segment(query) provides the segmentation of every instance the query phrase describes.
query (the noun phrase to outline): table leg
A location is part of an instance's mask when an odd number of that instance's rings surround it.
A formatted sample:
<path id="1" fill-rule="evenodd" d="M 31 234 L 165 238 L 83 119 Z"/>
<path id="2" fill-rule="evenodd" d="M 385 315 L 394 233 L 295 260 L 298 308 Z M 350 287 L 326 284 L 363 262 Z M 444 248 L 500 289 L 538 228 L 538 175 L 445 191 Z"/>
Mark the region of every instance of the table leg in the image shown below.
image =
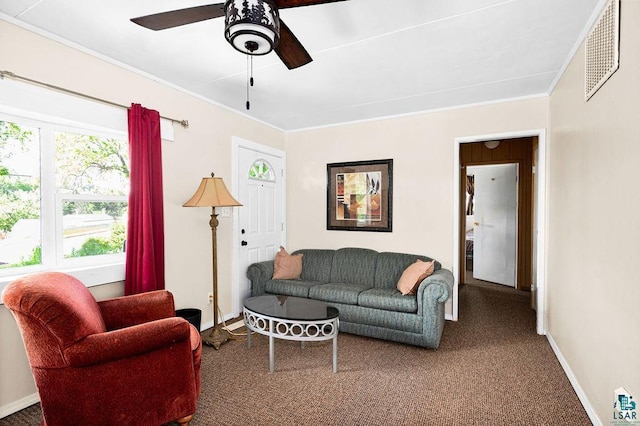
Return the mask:
<path id="1" fill-rule="evenodd" d="M 247 348 L 251 348 L 251 333 L 252 333 L 250 328 L 248 326 L 247 329 Z"/>
<path id="2" fill-rule="evenodd" d="M 270 329 L 269 344 L 269 356 L 270 368 L 270 372 L 273 373 L 275 369 L 275 362 L 274 343 L 274 339 L 273 335 L 274 329 L 273 320 L 269 320 L 270 324 L 269 325 Z"/>
<path id="3" fill-rule="evenodd" d="M 333 373 L 337 373 L 338 370 L 337 361 L 338 337 L 337 333 L 333 339 Z"/>

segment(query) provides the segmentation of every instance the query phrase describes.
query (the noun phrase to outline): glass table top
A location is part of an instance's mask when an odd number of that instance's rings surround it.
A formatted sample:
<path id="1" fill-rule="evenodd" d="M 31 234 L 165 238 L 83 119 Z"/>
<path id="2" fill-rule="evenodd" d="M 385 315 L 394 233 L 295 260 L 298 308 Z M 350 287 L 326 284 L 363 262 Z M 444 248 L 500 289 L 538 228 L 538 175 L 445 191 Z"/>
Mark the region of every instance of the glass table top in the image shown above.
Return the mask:
<path id="1" fill-rule="evenodd" d="M 337 308 L 329 306 L 323 302 L 315 300 L 288 296 L 264 295 L 245 299 L 244 304 L 245 308 L 256 313 L 276 318 L 294 320 L 307 320 L 309 321 L 330 319 L 338 317 L 339 313 Z"/>

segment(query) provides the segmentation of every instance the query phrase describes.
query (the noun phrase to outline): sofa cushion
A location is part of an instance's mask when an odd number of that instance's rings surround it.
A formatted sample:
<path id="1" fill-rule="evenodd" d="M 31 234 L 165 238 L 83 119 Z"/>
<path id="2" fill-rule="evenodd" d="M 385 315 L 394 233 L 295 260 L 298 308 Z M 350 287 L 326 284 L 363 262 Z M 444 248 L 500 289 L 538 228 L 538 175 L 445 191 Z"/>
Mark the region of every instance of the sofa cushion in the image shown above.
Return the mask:
<path id="1" fill-rule="evenodd" d="M 265 293 L 273 294 L 309 298 L 309 289 L 314 286 L 320 284 L 316 281 L 292 280 L 268 280 L 265 285 Z"/>
<path id="2" fill-rule="evenodd" d="M 290 255 L 281 245 L 279 250 L 276 254 L 274 261 L 274 266 L 273 279 L 299 279 L 302 272 L 302 264 L 303 254 Z"/>
<path id="3" fill-rule="evenodd" d="M 361 292 L 367 289 L 367 287 L 359 285 L 347 283 L 328 283 L 314 286 L 309 289 L 309 298 L 328 302 L 332 302 L 355 305 L 358 305 L 358 297 Z"/>
<path id="4" fill-rule="evenodd" d="M 358 297 L 358 305 L 360 306 L 390 311 L 412 313 L 416 313 L 418 308 L 417 299 L 416 297 L 405 297 L 395 289 L 379 289 L 369 289 L 360 293 Z"/>
<path id="5" fill-rule="evenodd" d="M 358 334 L 365 336 L 388 339 L 388 336 L 377 336 L 370 332 L 372 327 L 378 328 L 383 335 L 387 335 L 387 329 L 400 331 L 404 333 L 412 333 L 423 334 L 423 317 L 413 313 L 408 313 L 396 311 L 387 311 L 379 309 L 369 308 L 357 305 L 348 305 L 336 303 L 329 304 L 334 306 L 339 310 L 340 320 L 340 331 L 343 332 Z"/>
<path id="6" fill-rule="evenodd" d="M 331 268 L 331 274 L 330 283 L 349 283 L 361 285 L 367 288 L 372 288 L 374 285 L 374 280 L 376 268 L 376 261 L 379 253 L 373 250 L 360 248 L 344 248 L 335 251 Z"/>
<path id="7" fill-rule="evenodd" d="M 318 281 L 316 282 L 326 283 L 330 281 L 331 267 L 335 250 L 317 249 L 305 249 L 294 251 L 292 255 L 303 254 L 303 258 L 301 279 L 307 281 Z"/>
<path id="8" fill-rule="evenodd" d="M 381 288 L 396 289 L 397 284 L 405 269 L 415 262 L 416 260 L 431 261 L 432 259 L 426 256 L 410 254 L 389 252 L 383 252 L 378 255 L 374 285 L 375 288 Z M 439 270 L 441 266 L 437 260 L 434 264 L 434 270 Z"/>

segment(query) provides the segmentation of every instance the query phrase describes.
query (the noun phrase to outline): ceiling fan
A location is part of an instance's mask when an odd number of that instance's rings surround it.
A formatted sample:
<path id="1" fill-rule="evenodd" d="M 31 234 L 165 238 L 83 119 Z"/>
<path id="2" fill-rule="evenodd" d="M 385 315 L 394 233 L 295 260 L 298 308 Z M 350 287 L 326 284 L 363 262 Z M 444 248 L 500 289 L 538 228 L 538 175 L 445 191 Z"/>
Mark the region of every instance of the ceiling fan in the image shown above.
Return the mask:
<path id="1" fill-rule="evenodd" d="M 225 16 L 225 38 L 236 50 L 249 55 L 264 55 L 274 50 L 283 62 L 290 70 L 305 65 L 313 60 L 310 55 L 291 31 L 279 17 L 279 9 L 313 5 L 346 0 L 226 0 L 225 2 L 182 9 L 133 18 L 131 21 L 146 28 L 154 30 L 161 30 Z"/>

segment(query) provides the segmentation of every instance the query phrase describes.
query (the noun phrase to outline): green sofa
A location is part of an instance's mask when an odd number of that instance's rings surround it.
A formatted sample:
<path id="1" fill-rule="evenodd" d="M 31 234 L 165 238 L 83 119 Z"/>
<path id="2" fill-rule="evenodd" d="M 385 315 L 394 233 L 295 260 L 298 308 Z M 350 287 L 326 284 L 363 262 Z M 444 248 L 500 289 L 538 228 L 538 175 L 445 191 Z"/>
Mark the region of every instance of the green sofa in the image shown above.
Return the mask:
<path id="1" fill-rule="evenodd" d="M 418 259 L 429 262 L 433 259 L 424 256 L 400 253 L 382 252 L 361 248 L 343 248 L 338 250 L 316 249 L 297 250 L 292 255 L 303 254 L 301 279 L 295 280 L 273 280 L 274 261 L 257 262 L 249 266 L 246 276 L 252 281 L 252 297 L 267 294 L 292 296 L 322 300 L 340 311 L 340 331 L 348 333 L 394 341 L 429 348 L 438 348 L 444 325 L 444 304 L 453 292 L 453 275 L 436 261 L 433 274 L 422 281 L 415 295 L 402 295 L 396 285 L 404 270 Z"/>

